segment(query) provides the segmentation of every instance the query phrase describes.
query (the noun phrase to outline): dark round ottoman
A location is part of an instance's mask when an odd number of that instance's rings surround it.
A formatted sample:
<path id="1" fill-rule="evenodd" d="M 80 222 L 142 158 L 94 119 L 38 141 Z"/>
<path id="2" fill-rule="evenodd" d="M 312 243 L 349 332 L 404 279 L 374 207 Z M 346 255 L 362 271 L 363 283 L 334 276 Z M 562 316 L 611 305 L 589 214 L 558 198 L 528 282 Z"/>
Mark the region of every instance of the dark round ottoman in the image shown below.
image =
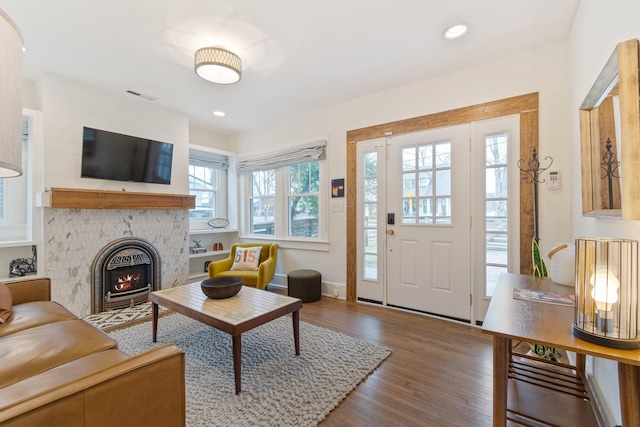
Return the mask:
<path id="1" fill-rule="evenodd" d="M 301 299 L 303 303 L 318 301 L 321 297 L 321 275 L 318 271 L 312 270 L 305 269 L 301 270 L 296 270 L 289 272 L 287 276 L 288 282 L 288 294 L 289 296 Z"/>

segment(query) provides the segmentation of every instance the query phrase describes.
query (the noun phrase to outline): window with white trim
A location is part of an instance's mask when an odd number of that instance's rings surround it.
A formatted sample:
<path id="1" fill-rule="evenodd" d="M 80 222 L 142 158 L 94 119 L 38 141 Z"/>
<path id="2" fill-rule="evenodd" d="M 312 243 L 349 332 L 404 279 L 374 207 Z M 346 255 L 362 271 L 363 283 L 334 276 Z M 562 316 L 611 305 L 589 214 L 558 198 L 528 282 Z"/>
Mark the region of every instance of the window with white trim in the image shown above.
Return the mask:
<path id="1" fill-rule="evenodd" d="M 262 156 L 254 159 L 240 159 L 238 163 L 238 171 L 245 181 L 247 214 L 245 224 L 247 234 L 272 236 L 279 239 L 308 240 L 318 240 L 326 238 L 322 225 L 324 219 L 322 214 L 324 206 L 322 195 L 327 191 L 327 186 L 323 184 L 325 150 L 326 140 L 313 143 Z"/>
<path id="2" fill-rule="evenodd" d="M 276 182 L 276 170 L 262 170 L 251 173 L 251 194 L 249 199 L 250 215 L 250 234 L 274 235 Z"/>
<path id="3" fill-rule="evenodd" d="M 320 187 L 320 163 L 317 161 L 289 166 L 287 171 L 289 176 L 288 209 L 288 236 L 293 237 L 311 237 L 315 238 L 319 237 L 318 220 L 319 215 Z"/>
<path id="4" fill-rule="evenodd" d="M 207 222 L 213 218 L 220 217 L 227 218 L 227 206 L 226 202 L 227 194 L 227 178 L 228 160 L 227 156 L 193 149 L 191 149 L 189 160 L 189 194 L 195 196 L 195 208 L 189 211 L 190 223 Z"/>

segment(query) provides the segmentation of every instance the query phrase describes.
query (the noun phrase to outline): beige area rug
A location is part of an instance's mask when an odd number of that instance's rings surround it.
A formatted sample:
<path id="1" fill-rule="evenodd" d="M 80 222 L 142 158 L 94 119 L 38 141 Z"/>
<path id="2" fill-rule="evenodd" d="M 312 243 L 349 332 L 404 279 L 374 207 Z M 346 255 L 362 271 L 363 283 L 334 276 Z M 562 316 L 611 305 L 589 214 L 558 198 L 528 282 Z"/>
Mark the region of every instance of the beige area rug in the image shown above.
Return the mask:
<path id="1" fill-rule="evenodd" d="M 256 328 L 242 335 L 242 392 L 236 396 L 233 369 L 231 336 L 179 314 L 170 314 L 159 319 L 158 343 L 152 343 L 151 321 L 108 333 L 118 342 L 120 350 L 128 354 L 137 354 L 165 343 L 173 343 L 186 352 L 186 396 L 187 426 L 316 426 L 362 381 L 369 375 L 391 354 L 391 350 L 339 333 L 300 321 L 300 356 L 295 356 L 292 323 L 290 316 L 279 318 Z"/>

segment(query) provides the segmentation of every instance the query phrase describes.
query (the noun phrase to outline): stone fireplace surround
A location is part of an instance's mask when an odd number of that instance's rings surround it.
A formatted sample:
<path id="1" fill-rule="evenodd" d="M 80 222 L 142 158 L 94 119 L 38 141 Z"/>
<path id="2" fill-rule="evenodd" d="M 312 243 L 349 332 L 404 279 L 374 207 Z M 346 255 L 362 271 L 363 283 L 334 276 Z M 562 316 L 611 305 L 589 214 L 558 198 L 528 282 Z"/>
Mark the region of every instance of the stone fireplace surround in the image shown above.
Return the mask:
<path id="1" fill-rule="evenodd" d="M 44 274 L 52 279 L 52 299 L 59 302 L 80 317 L 92 314 L 92 263 L 94 259 L 103 248 L 115 240 L 128 237 L 144 239 L 154 245 L 160 256 L 161 282 L 158 288 L 163 289 L 173 287 L 186 283 L 188 279 L 189 260 L 188 256 L 189 228 L 188 209 L 92 209 L 47 208 L 43 210 L 43 240 Z"/>

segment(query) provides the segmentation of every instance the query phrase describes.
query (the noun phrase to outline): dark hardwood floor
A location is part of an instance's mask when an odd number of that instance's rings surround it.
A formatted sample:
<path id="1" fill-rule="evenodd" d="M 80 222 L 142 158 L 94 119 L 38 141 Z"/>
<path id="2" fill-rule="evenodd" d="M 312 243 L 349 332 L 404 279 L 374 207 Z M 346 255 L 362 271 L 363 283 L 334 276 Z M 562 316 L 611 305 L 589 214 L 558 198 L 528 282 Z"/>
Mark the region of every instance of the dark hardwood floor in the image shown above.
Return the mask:
<path id="1" fill-rule="evenodd" d="M 490 426 L 492 418 L 492 338 L 482 333 L 479 328 L 384 307 L 323 297 L 320 301 L 305 304 L 299 314 L 302 321 L 344 333 L 392 349 L 392 354 L 366 379 L 322 422 L 319 426 Z M 270 286 L 269 291 L 287 293 L 285 289 Z"/>

